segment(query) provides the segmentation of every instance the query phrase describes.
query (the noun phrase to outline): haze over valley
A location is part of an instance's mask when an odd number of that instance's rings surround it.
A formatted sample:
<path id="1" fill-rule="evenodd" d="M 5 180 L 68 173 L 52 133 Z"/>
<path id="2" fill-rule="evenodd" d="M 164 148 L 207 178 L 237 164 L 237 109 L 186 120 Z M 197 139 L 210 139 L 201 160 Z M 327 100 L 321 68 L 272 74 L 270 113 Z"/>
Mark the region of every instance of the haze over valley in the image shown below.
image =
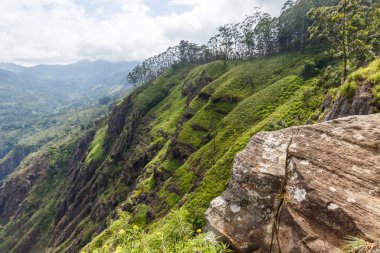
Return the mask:
<path id="1" fill-rule="evenodd" d="M 327 253 L 380 253 L 380 2 L 376 0 L 90 0 L 0 0 L 0 123 L 0 253 Z"/>

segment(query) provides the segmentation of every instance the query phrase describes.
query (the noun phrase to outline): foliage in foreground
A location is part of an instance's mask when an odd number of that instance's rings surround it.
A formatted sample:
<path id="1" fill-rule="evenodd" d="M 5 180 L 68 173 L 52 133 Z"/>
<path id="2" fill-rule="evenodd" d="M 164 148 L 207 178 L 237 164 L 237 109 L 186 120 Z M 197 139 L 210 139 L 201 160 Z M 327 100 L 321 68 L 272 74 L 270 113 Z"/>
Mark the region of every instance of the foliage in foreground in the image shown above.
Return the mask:
<path id="1" fill-rule="evenodd" d="M 215 236 L 211 233 L 202 233 L 202 229 L 195 229 L 189 220 L 189 213 L 182 211 L 175 211 L 170 216 L 167 223 L 160 227 L 152 230 L 148 233 L 143 229 L 136 225 L 127 225 L 129 218 L 124 212 L 119 213 L 120 219 L 112 224 L 109 228 L 100 235 L 90 244 L 82 250 L 82 253 L 145 253 L 167 253 L 176 252 L 191 253 L 195 252 L 210 253 L 222 253 L 231 252 L 227 247 L 227 245 L 217 242 Z M 106 237 L 111 234 L 111 237 Z"/>

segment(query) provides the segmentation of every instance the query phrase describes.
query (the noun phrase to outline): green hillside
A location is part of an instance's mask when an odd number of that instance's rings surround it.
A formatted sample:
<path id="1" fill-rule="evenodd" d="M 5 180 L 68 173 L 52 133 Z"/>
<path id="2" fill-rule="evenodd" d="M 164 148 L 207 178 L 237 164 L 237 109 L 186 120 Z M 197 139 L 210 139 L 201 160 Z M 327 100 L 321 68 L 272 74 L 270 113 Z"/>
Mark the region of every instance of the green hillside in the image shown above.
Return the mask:
<path id="1" fill-rule="evenodd" d="M 89 135 L 73 135 L 54 147 L 39 153 L 22 164 L 21 172 L 36 160 L 46 157 L 49 161 L 47 173 L 22 203 L 19 213 L 8 221 L 1 231 L 1 251 L 18 252 L 27 246 L 31 252 L 51 251 L 56 252 L 76 251 L 89 252 L 192 252 L 196 247 L 205 252 L 225 252 L 225 245 L 210 243 L 209 235 L 202 233 L 204 222 L 204 213 L 212 199 L 223 192 L 228 183 L 233 158 L 247 143 L 252 135 L 260 131 L 271 131 L 290 126 L 304 124 L 308 120 L 315 123 L 322 115 L 320 108 L 326 94 L 344 94 L 344 84 L 340 90 L 323 88 L 318 78 L 305 79 L 303 75 L 306 61 L 320 59 L 320 54 L 289 53 L 250 61 L 217 61 L 198 66 L 186 65 L 171 68 L 158 78 L 134 91 L 112 113 L 109 120 L 100 125 L 97 131 Z M 380 70 L 377 59 L 370 66 L 352 74 L 352 78 L 362 73 L 361 80 L 368 78 L 374 85 L 374 92 L 378 92 L 375 77 Z M 78 139 L 87 140 L 88 150 L 79 147 L 84 156 L 80 161 L 72 160 L 73 152 L 78 149 Z M 90 197 L 81 194 L 67 202 L 71 192 L 80 185 Z M 57 228 L 60 233 L 67 231 L 62 243 L 57 244 Z M 90 204 L 96 211 L 83 214 L 76 211 L 86 209 Z M 69 203 L 65 214 L 60 212 L 63 203 Z M 77 179 L 73 181 L 71 174 L 74 167 Z M 46 239 L 34 242 L 36 236 Z M 66 227 L 59 227 L 63 219 Z M 83 176 L 86 180 L 77 180 Z"/>
<path id="2" fill-rule="evenodd" d="M 204 226 L 203 215 L 210 201 L 224 190 L 228 182 L 233 159 L 236 153 L 244 147 L 252 135 L 258 132 L 278 129 L 293 125 L 303 124 L 309 119 L 318 121 L 319 109 L 327 90 L 317 84 L 317 79 L 303 79 L 302 74 L 306 60 L 312 60 L 320 56 L 314 54 L 288 53 L 282 55 L 247 61 L 217 61 L 198 66 L 188 65 L 173 67 L 158 78 L 136 90 L 115 109 L 107 124 L 99 126 L 85 159 L 79 166 L 80 173 L 89 179 L 81 187 L 92 192 L 89 201 L 94 207 L 102 207 L 103 216 L 94 221 L 92 215 L 80 216 L 81 222 L 75 226 L 66 239 L 54 252 L 63 252 L 70 248 L 81 248 L 89 239 L 93 241 L 83 249 L 90 252 L 105 245 L 113 252 L 119 244 L 120 230 L 133 230 L 133 225 L 148 229 L 148 235 L 143 237 L 149 241 L 146 252 L 155 252 L 155 245 L 150 245 L 149 235 L 156 237 L 154 233 L 163 233 L 162 243 L 171 249 L 170 240 L 165 235 L 172 236 L 170 230 L 173 223 L 180 222 L 186 231 L 185 240 L 192 238 L 196 230 Z M 55 172 L 46 178 L 34 189 L 23 203 L 24 216 L 16 217 L 6 224 L 0 236 L 3 238 L 0 249 L 16 252 L 23 245 L 15 244 L 13 240 L 26 236 L 31 233 L 46 233 L 55 226 L 54 212 L 71 192 L 62 180 L 69 174 L 69 168 L 55 171 L 57 163 L 64 167 L 69 159 L 71 150 L 75 144 L 75 139 L 54 149 L 49 149 L 50 170 Z M 35 214 L 27 203 L 34 203 L 37 195 L 41 208 Z M 83 208 L 88 204 L 76 199 L 68 205 Z M 47 241 L 35 246 L 37 253 L 48 246 Z M 107 229 L 98 237 L 93 238 L 102 226 Z M 197 241 L 188 241 L 177 247 L 184 247 Z M 68 220 L 75 223 L 76 212 L 72 210 L 75 215 Z M 97 181 L 105 181 L 96 188 Z M 36 226 L 43 226 L 43 230 L 36 230 Z M 27 215 L 33 215 L 31 220 Z"/>
<path id="3" fill-rule="evenodd" d="M 246 40 L 234 43 L 233 39 L 225 41 L 229 35 L 224 31 L 235 27 L 226 25 L 210 41 L 216 41 L 216 47 L 199 46 L 186 41 L 138 64 L 128 75 L 129 82 L 134 84 L 134 91 L 117 103 L 104 118 L 98 117 L 107 111 L 107 106 L 95 107 L 52 117 L 61 127 L 51 128 L 54 140 L 23 160 L 17 170 L 4 181 L 0 188 L 0 252 L 48 252 L 125 253 L 228 252 L 232 251 L 212 233 L 207 233 L 204 215 L 211 201 L 225 190 L 230 180 L 234 156 L 245 147 L 253 135 L 265 131 L 273 131 L 289 127 L 320 122 L 334 109 L 336 114 L 341 113 L 335 104 L 344 104 L 348 108 L 366 91 L 366 100 L 360 101 L 358 110 L 368 106 L 366 113 L 375 113 L 380 111 L 380 64 L 378 46 L 380 18 L 371 24 L 371 18 L 376 17 L 380 9 L 372 1 L 350 6 L 352 12 L 347 12 L 346 1 L 324 0 L 287 1 L 279 18 L 263 13 L 256 13 L 239 23 Z M 357 30 L 357 39 L 348 40 L 344 31 L 341 40 L 330 38 L 338 25 L 348 21 L 340 15 L 342 11 L 355 18 L 346 29 Z M 31 137 L 24 139 L 25 143 L 40 143 L 46 132 L 41 130 Z M 347 44 L 355 42 L 356 50 L 361 50 L 362 54 L 353 54 L 354 50 Z M 375 39 L 368 39 L 363 33 L 374 34 Z"/>
<path id="4" fill-rule="evenodd" d="M 131 68 L 135 65 L 135 62 L 128 62 L 112 63 L 99 61 L 93 62 L 86 61 L 67 65 L 39 65 L 28 68 L 10 64 L 0 64 L 0 181 L 14 171 L 23 158 L 47 144 L 63 138 L 72 132 L 80 131 L 90 125 L 97 119 L 105 115 L 110 109 L 109 104 L 125 95 L 133 87 L 126 81 L 126 76 Z"/>
<path id="5" fill-rule="evenodd" d="M 190 70 L 188 66 L 169 70 L 150 85 L 134 93 L 135 101 L 140 102 L 136 107 L 145 111 L 140 120 L 145 123 L 137 127 L 137 132 L 143 131 L 150 134 L 144 137 L 144 145 L 139 144 L 143 141 L 136 141 L 136 146 L 131 146 L 132 157 L 139 157 L 149 152 L 150 161 L 141 168 L 132 188 L 125 190 L 126 199 L 118 213 L 119 218 L 110 223 L 110 227 L 83 249 L 86 253 L 97 249 L 108 248 L 103 252 L 113 252 L 118 245 L 128 252 L 129 247 L 146 252 L 160 252 L 159 247 L 166 246 L 169 252 L 175 252 L 174 247 L 178 247 L 179 252 L 193 243 L 203 242 L 197 238 L 187 242 L 188 236 L 204 226 L 203 215 L 210 201 L 224 190 L 228 182 L 233 159 L 237 152 L 245 146 L 251 136 L 260 131 L 272 130 L 305 123 L 308 118 L 316 121 L 326 90 L 317 85 L 317 79 L 304 80 L 301 76 L 304 61 L 314 56 L 292 53 L 260 60 L 227 62 L 219 61 L 196 67 Z M 129 239 L 121 229 L 131 230 L 133 236 L 141 236 L 133 229 L 133 225 L 140 227 L 147 226 L 149 233 L 143 237 L 141 246 L 133 246 L 133 239 Z M 185 241 L 176 246 L 171 245 L 172 227 L 179 221 L 186 231 Z M 152 94 L 165 93 L 154 106 L 143 103 L 145 94 Z M 162 241 L 158 243 L 147 238 L 158 238 L 157 233 L 162 233 Z M 123 185 L 123 180 L 118 179 L 114 191 L 119 191 L 117 185 Z M 107 190 L 103 199 L 113 194 Z M 210 81 L 206 84 L 201 81 L 204 77 Z M 200 90 L 192 95 L 191 90 Z"/>

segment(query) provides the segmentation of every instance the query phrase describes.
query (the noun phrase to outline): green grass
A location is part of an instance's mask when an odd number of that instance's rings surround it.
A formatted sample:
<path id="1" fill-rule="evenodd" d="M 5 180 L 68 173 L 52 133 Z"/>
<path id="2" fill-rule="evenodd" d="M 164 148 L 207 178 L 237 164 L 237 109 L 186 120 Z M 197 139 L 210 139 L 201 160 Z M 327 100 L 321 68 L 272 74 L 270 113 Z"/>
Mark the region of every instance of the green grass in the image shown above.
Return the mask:
<path id="1" fill-rule="evenodd" d="M 342 96 L 347 97 L 353 97 L 355 94 L 358 87 L 358 86 L 357 82 L 353 81 L 347 81 L 342 85 L 340 89 L 341 93 Z"/>
<path id="2" fill-rule="evenodd" d="M 342 96 L 347 97 L 351 97 L 355 95 L 356 91 L 360 85 L 368 85 L 368 81 L 373 88 L 374 100 L 377 104 L 380 104 L 380 96 L 379 92 L 380 78 L 380 59 L 376 59 L 367 66 L 359 68 L 358 70 L 349 75 L 347 79 L 344 83 L 340 88 L 340 92 Z"/>
<path id="3" fill-rule="evenodd" d="M 378 249 L 380 249 L 377 247 L 380 247 L 379 243 L 372 243 L 360 238 L 352 236 L 348 236 L 347 238 L 346 236 L 345 244 L 343 248 L 343 252 L 346 253 L 357 253 L 357 252 L 361 253 L 365 253 L 376 252 L 373 250 Z"/>
<path id="4" fill-rule="evenodd" d="M 151 86 L 145 87 L 143 93 L 150 94 L 159 87 L 165 87 L 167 94 L 146 112 L 146 117 L 154 118 L 150 124 L 150 142 L 164 141 L 162 147 L 145 167 L 144 171 L 138 179 L 135 188 L 126 198 L 126 203 L 133 204 L 143 194 L 155 193 L 156 199 L 152 204 L 147 203 L 148 208 L 142 209 L 140 204 L 134 207 L 131 212 L 125 214 L 129 219 L 120 218 L 112 222 L 107 230 L 101 235 L 102 241 L 96 239 L 84 248 L 85 252 L 93 250 L 99 250 L 104 247 L 111 251 L 131 251 L 136 248 L 142 252 L 152 252 L 138 246 L 131 249 L 128 241 L 124 246 L 118 243 L 119 230 L 125 230 L 121 234 L 128 237 L 133 231 L 132 227 L 134 219 L 146 221 L 146 211 L 156 213 L 159 218 L 146 223 L 138 222 L 145 227 L 141 231 L 144 235 L 139 239 L 143 240 L 145 246 L 155 242 L 160 247 L 167 247 L 165 240 L 157 241 L 153 238 L 160 238 L 158 234 L 170 233 L 166 227 L 175 221 L 178 207 L 186 217 L 192 232 L 185 244 L 190 245 L 205 234 L 198 235 L 194 232 L 204 225 L 204 213 L 212 199 L 222 193 L 228 183 L 233 160 L 237 152 L 245 147 L 252 135 L 260 131 L 271 131 L 294 125 L 304 124 L 309 118 L 314 122 L 320 113 L 319 109 L 327 91 L 318 86 L 318 79 L 305 80 L 301 77 L 304 61 L 313 57 L 299 54 L 286 54 L 284 55 L 251 61 L 231 61 L 225 63 L 221 61 L 196 67 L 192 70 L 186 69 L 188 75 L 180 78 L 177 73 L 184 73 L 179 69 L 172 70 L 155 80 Z M 173 156 L 172 150 L 180 147 L 173 146 L 172 139 L 177 141 L 194 149 L 188 158 L 182 163 Z M 202 88 L 201 93 L 209 95 L 210 99 L 198 95 L 188 102 L 182 95 L 185 90 L 197 89 L 196 85 L 200 85 L 206 75 L 211 81 Z M 157 181 L 155 173 L 164 173 L 167 178 L 164 182 Z"/>
<path id="5" fill-rule="evenodd" d="M 378 104 L 380 104 L 380 85 L 377 85 L 373 90 L 374 97 L 374 101 Z"/>
<path id="6" fill-rule="evenodd" d="M 260 131 L 271 131 L 290 126 L 304 124 L 309 118 L 314 122 L 320 113 L 319 109 L 327 91 L 318 86 L 318 79 L 304 80 L 301 76 L 305 60 L 313 60 L 313 55 L 294 53 L 286 54 L 248 61 L 218 61 L 198 66 L 185 65 L 173 67 L 150 83 L 140 87 L 130 95 L 130 104 L 126 111 L 125 128 L 121 136 L 134 131 L 133 138 L 122 144 L 123 159 L 118 162 L 112 161 L 109 152 L 126 140 L 119 137 L 111 143 L 117 143 L 114 147 L 104 148 L 110 139 L 109 130 L 104 127 L 99 128 L 92 142 L 83 167 L 96 166 L 96 175 L 106 180 L 107 188 L 97 190 L 94 205 L 112 206 L 116 201 L 123 210 L 115 207 L 116 212 L 110 212 L 107 218 L 107 229 L 94 238 L 100 226 L 86 216 L 67 241 L 58 247 L 54 252 L 64 252 L 70 245 L 83 246 L 84 241 L 90 243 L 83 248 L 83 252 L 191 252 L 194 248 L 201 252 L 224 252 L 225 246 L 221 244 L 215 244 L 204 239 L 209 235 L 196 232 L 204 226 L 204 213 L 210 201 L 224 191 L 229 181 L 233 160 L 237 152 L 243 149 L 253 135 Z M 126 182 L 125 178 L 134 173 L 139 174 L 130 182 Z M 175 235 L 177 229 L 185 232 Z M 146 155 L 146 160 L 138 160 Z M 118 107 L 125 105 L 125 100 Z"/>
<path id="7" fill-rule="evenodd" d="M 57 208 L 61 200 L 61 192 L 64 185 L 64 178 L 69 160 L 76 146 L 77 140 L 51 147 L 47 150 L 46 154 L 40 154 L 48 156 L 49 162 L 48 168 L 44 175 L 39 182 L 30 192 L 20 207 L 17 218 L 13 216 L 0 232 L 0 239 L 1 237 L 0 252 L 21 252 L 26 246 L 29 252 L 44 252 L 48 247 L 53 230 L 55 217 Z M 41 158 L 33 156 L 33 159 L 41 159 Z M 37 240 L 29 235 L 36 236 Z M 28 163 L 22 165 L 28 166 Z M 18 172 L 23 173 L 22 170 Z"/>
<path id="8" fill-rule="evenodd" d="M 124 214 L 120 214 L 121 218 L 115 222 L 104 232 L 93 240 L 93 242 L 82 249 L 81 253 L 152 253 L 173 253 L 177 252 L 188 253 L 198 252 L 207 253 L 226 253 L 231 251 L 227 249 L 226 245 L 219 243 L 215 243 L 215 238 L 206 234 L 200 234 L 201 230 L 194 228 L 189 219 L 190 214 L 183 211 L 177 211 L 170 214 L 167 220 L 160 228 L 153 228 L 148 235 L 140 226 L 134 225 L 122 225 L 128 223 L 128 216 Z M 106 235 L 112 234 L 111 238 Z"/>
<path id="9" fill-rule="evenodd" d="M 89 152 L 86 157 L 85 163 L 90 164 L 88 163 L 95 162 L 100 161 L 100 160 L 104 154 L 104 147 L 103 147 L 107 130 L 107 127 L 102 127 L 104 128 L 100 128 L 96 133 L 93 140 L 90 145 L 90 149 Z"/>

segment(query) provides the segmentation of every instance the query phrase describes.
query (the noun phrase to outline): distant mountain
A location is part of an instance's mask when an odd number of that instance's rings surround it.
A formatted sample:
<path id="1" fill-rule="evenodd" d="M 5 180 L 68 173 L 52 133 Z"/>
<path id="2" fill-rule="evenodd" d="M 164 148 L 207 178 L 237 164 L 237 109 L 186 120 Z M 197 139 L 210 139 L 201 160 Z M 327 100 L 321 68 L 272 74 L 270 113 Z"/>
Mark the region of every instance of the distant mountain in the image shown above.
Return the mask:
<path id="1" fill-rule="evenodd" d="M 117 73 L 122 72 L 127 72 L 137 64 L 136 62 L 115 62 L 117 63 L 102 61 L 96 61 L 92 62 L 88 61 L 84 61 L 76 63 L 67 65 L 38 65 L 27 69 L 22 73 L 27 74 L 34 74 L 48 80 L 57 80 L 69 82 L 73 82 L 84 85 L 82 84 L 91 85 L 97 83 Z"/>
<path id="2" fill-rule="evenodd" d="M 101 96 L 109 95 L 120 96 L 132 87 L 127 81 L 126 77 L 129 72 L 136 64 L 136 62 L 114 62 L 96 61 L 92 62 L 88 61 L 84 61 L 68 65 L 39 65 L 32 67 L 26 68 L 15 64 L 5 63 L 0 64 L 0 98 L 3 93 L 11 93 L 7 95 L 8 100 L 16 101 L 20 96 L 11 92 L 21 91 L 24 95 L 30 93 L 40 95 L 50 104 L 49 97 L 55 101 L 59 96 L 58 100 L 62 100 L 83 99 L 83 98 L 96 100 Z M 120 91 L 120 94 L 115 94 L 115 90 Z M 6 101 L 0 100 L 1 103 Z"/>
<path id="3" fill-rule="evenodd" d="M 10 63 L 0 63 L 0 160 L 21 140 L 33 135 L 41 129 L 41 123 L 44 118 L 49 118 L 52 114 L 63 113 L 74 110 L 80 110 L 95 106 L 101 98 L 108 98 L 104 101 L 111 101 L 117 99 L 126 94 L 133 87 L 128 82 L 126 77 L 130 71 L 137 63 L 131 62 L 82 61 L 77 63 L 66 65 L 39 65 L 31 67 L 25 67 Z M 40 125 L 37 128 L 37 121 Z"/>
<path id="4" fill-rule="evenodd" d="M 0 63 L 0 70 L 5 70 L 16 73 L 20 72 L 26 69 L 25 67 L 15 64 L 11 63 Z"/>

